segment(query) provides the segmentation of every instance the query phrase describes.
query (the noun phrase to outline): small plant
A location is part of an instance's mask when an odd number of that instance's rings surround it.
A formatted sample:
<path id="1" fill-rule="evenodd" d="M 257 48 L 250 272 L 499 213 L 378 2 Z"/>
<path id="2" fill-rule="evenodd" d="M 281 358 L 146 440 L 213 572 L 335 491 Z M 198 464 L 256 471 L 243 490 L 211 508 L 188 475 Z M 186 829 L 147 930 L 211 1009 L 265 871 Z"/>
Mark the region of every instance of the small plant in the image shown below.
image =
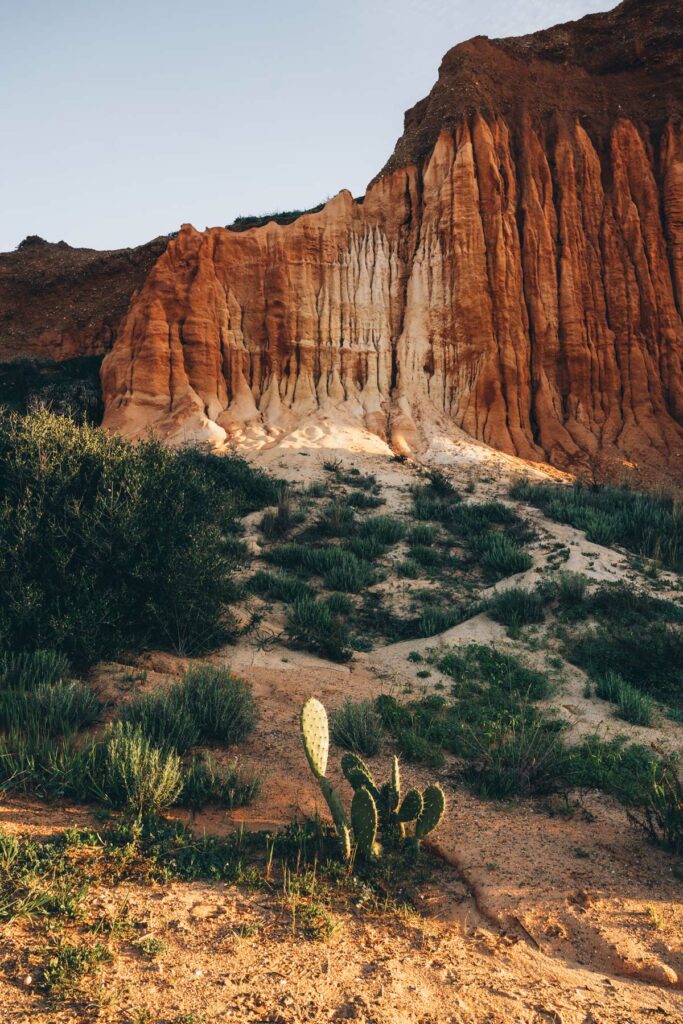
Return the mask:
<path id="1" fill-rule="evenodd" d="M 125 720 L 136 727 L 157 746 L 171 748 L 181 753 L 199 743 L 215 742 L 230 745 L 240 742 L 254 727 L 258 714 L 250 685 L 234 677 L 227 669 L 206 665 L 199 665 L 188 672 L 180 682 L 167 689 L 159 689 L 133 700 L 125 711 Z"/>
<path id="2" fill-rule="evenodd" d="M 343 859 L 350 860 L 354 841 L 358 853 L 365 858 L 377 858 L 382 852 L 377 840 L 378 829 L 389 839 L 405 838 L 405 822 L 414 821 L 414 848 L 442 821 L 445 810 L 444 794 L 438 785 L 431 785 L 422 793 L 415 789 L 411 790 L 401 800 L 399 760 L 394 758 L 391 781 L 378 788 L 365 764 L 357 754 L 347 753 L 342 759 L 342 771 L 354 790 L 351 806 L 350 823 L 339 797 L 326 776 L 329 747 L 328 718 L 324 707 L 316 698 L 309 698 L 302 707 L 300 722 L 302 740 L 307 759 L 330 810 L 340 844 Z"/>
<path id="3" fill-rule="evenodd" d="M 226 767 L 220 766 L 212 755 L 194 755 L 184 773 L 182 790 L 178 802 L 194 811 L 198 811 L 209 805 L 216 805 L 232 810 L 252 803 L 258 796 L 261 786 L 261 779 L 257 776 L 245 774 L 236 761 Z"/>
<path id="4" fill-rule="evenodd" d="M 405 525 L 401 520 L 390 516 L 376 516 L 365 519 L 360 528 L 360 536 L 364 538 L 371 538 L 384 545 L 393 545 L 399 542 L 405 536 Z"/>
<path id="5" fill-rule="evenodd" d="M 634 725 L 651 726 L 654 714 L 654 702 L 647 695 L 642 693 L 628 683 L 617 673 L 610 671 L 596 681 L 596 695 L 600 698 L 616 704 L 618 717 Z"/>
<path id="6" fill-rule="evenodd" d="M 542 597 L 536 592 L 526 590 L 522 588 L 513 587 L 496 593 L 489 603 L 488 614 L 496 621 L 510 627 L 518 627 L 527 624 L 544 622 L 544 603 Z"/>
<path id="7" fill-rule="evenodd" d="M 38 650 L 33 652 L 2 655 L 0 659 L 0 688 L 29 691 L 40 686 L 47 686 L 59 683 L 70 677 L 68 660 L 62 653 L 48 650 Z"/>
<path id="8" fill-rule="evenodd" d="M 493 531 L 483 534 L 473 542 L 473 549 L 480 562 L 482 568 L 489 576 L 499 578 L 518 574 L 529 570 L 533 563 L 530 555 L 525 551 L 510 537 L 505 533 Z"/>
<path id="9" fill-rule="evenodd" d="M 355 527 L 355 516 L 352 507 L 347 503 L 341 500 L 336 500 L 327 505 L 323 510 L 317 522 L 316 527 L 319 533 L 329 537 L 344 537 L 349 535 Z"/>
<path id="10" fill-rule="evenodd" d="M 7 733 L 21 733 L 28 737 L 46 737 L 67 736 L 96 721 L 103 706 L 94 693 L 86 686 L 73 682 L 61 682 L 53 684 L 39 685 L 28 691 L 16 690 L 0 691 L 0 729 Z"/>
<path id="11" fill-rule="evenodd" d="M 418 524 L 411 529 L 408 535 L 408 543 L 412 546 L 430 546 L 434 544 L 438 537 L 438 531 L 435 527 L 425 524 Z"/>
<path id="12" fill-rule="evenodd" d="M 354 702 L 347 698 L 341 708 L 332 714 L 330 720 L 332 738 L 337 745 L 356 753 L 371 756 L 375 755 L 379 750 L 383 732 L 382 722 L 374 707 L 373 702 L 369 700 L 358 702 Z"/>
<path id="13" fill-rule="evenodd" d="M 644 832 L 650 840 L 677 854 L 683 854 L 683 783 L 680 776 L 680 766 L 676 758 L 662 754 L 659 761 L 652 761 L 648 780 L 643 795 L 636 803 L 635 807 L 627 812 L 632 822 Z"/>
<path id="14" fill-rule="evenodd" d="M 281 601 L 288 604 L 302 597 L 312 598 L 314 594 L 313 588 L 305 582 L 293 576 L 289 576 L 284 573 L 272 573 L 261 570 L 255 573 L 248 581 L 249 590 L 265 599 Z"/>
<path id="15" fill-rule="evenodd" d="M 327 602 L 306 598 L 302 598 L 295 601 L 290 611 L 287 622 L 286 633 L 292 643 L 313 651 L 333 661 L 342 662 L 349 660 L 352 653 L 350 647 L 350 634 L 341 617 L 335 613 Z"/>
<path id="16" fill-rule="evenodd" d="M 111 956 L 103 945 L 97 944 L 93 946 L 77 945 L 66 943 L 58 943 L 49 950 L 41 974 L 40 987 L 50 997 L 63 1000 L 78 992 L 83 979 L 97 969 L 101 964 L 110 960 Z"/>
<path id="17" fill-rule="evenodd" d="M 183 784 L 180 758 L 175 752 L 154 747 L 143 733 L 129 723 L 118 722 L 111 727 L 100 748 L 96 771 L 97 784 L 102 796 L 112 805 L 124 808 L 138 817 L 157 813 L 172 804 L 181 793 Z"/>
<path id="18" fill-rule="evenodd" d="M 291 493 L 284 487 L 278 494 L 278 502 L 276 508 L 267 510 L 262 517 L 260 524 L 260 530 L 267 540 L 281 539 L 292 529 L 294 525 L 301 522 L 303 518 L 303 513 L 294 507 Z"/>

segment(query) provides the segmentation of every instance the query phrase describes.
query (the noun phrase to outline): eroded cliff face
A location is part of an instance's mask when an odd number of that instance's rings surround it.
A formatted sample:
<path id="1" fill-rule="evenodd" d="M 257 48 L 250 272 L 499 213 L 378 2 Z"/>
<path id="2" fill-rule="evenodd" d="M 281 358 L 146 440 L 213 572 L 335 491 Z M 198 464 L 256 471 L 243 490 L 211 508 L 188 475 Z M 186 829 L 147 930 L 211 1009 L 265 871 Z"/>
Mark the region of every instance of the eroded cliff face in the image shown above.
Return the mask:
<path id="1" fill-rule="evenodd" d="M 681 3 L 663 0 L 637 7 L 631 0 L 614 12 L 519 41 L 476 40 L 450 51 L 431 96 L 407 115 L 406 133 L 382 175 L 372 183 L 362 204 L 343 192 L 322 210 L 283 227 L 274 223 L 239 234 L 218 228 L 201 233 L 186 225 L 158 261 L 131 307 L 102 370 L 106 426 L 132 437 L 153 431 L 173 441 L 239 439 L 256 430 L 275 438 L 313 413 L 351 416 L 402 451 L 419 449 L 433 422 L 446 422 L 505 452 L 566 467 L 595 466 L 601 459 L 665 465 L 676 473 L 683 448 L 683 144 L 681 72 L 669 59 L 664 26 Z M 586 42 L 604 35 L 622 55 L 617 59 Z M 668 37 L 681 55 L 675 22 Z M 502 86 L 491 79 L 497 60 Z M 475 89 L 477 60 L 483 81 Z"/>

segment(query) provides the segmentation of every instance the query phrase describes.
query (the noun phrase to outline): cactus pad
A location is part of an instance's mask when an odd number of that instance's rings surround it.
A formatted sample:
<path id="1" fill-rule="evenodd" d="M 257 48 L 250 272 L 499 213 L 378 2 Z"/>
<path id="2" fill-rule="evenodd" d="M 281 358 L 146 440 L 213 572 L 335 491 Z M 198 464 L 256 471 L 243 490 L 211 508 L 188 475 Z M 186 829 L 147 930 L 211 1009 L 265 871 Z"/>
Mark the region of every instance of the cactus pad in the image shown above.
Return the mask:
<path id="1" fill-rule="evenodd" d="M 375 849 L 378 820 L 377 807 L 373 798 L 369 791 L 364 787 L 354 793 L 351 806 L 351 819 L 359 853 L 365 857 L 371 856 Z"/>
<path id="2" fill-rule="evenodd" d="M 426 787 L 423 796 L 423 809 L 416 823 L 415 836 L 417 840 L 421 840 L 438 826 L 445 813 L 445 797 L 442 789 L 437 783 Z"/>
<path id="3" fill-rule="evenodd" d="M 341 765 L 342 771 L 345 777 L 355 791 L 363 787 L 367 788 L 370 793 L 377 802 L 379 797 L 379 793 L 369 768 L 363 760 L 358 755 L 351 753 L 346 753 L 342 758 Z"/>
<path id="4" fill-rule="evenodd" d="M 398 820 L 401 822 L 408 822 L 417 820 L 421 816 L 424 806 L 423 796 L 418 789 L 410 789 L 406 795 L 398 811 Z"/>
<path id="5" fill-rule="evenodd" d="M 322 703 L 315 698 L 311 697 L 303 705 L 300 716 L 300 725 L 303 745 L 309 764 L 314 775 L 319 780 L 325 776 L 329 750 L 329 734 L 327 713 Z"/>
<path id="6" fill-rule="evenodd" d="M 400 803 L 401 786 L 400 779 L 400 767 L 398 758 L 394 755 L 392 765 L 392 771 L 389 795 L 389 807 L 391 812 L 396 812 Z"/>

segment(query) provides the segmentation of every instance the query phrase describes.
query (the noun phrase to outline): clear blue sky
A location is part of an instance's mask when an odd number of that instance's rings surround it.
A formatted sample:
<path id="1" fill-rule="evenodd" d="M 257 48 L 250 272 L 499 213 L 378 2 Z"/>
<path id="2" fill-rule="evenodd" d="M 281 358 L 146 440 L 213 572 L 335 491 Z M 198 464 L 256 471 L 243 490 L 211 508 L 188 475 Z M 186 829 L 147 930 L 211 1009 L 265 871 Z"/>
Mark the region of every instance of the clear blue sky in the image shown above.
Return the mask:
<path id="1" fill-rule="evenodd" d="M 494 36 L 519 34 L 615 6 L 614 0 L 291 0 L 0 0 L 0 251 L 13 248 L 28 234 L 100 248 L 134 245 L 191 221 L 197 228 L 230 222 L 236 215 L 311 206 L 346 187 L 359 195 L 388 158 L 402 129 L 403 111 L 430 91 L 443 53 L 452 45 L 479 33 Z"/>

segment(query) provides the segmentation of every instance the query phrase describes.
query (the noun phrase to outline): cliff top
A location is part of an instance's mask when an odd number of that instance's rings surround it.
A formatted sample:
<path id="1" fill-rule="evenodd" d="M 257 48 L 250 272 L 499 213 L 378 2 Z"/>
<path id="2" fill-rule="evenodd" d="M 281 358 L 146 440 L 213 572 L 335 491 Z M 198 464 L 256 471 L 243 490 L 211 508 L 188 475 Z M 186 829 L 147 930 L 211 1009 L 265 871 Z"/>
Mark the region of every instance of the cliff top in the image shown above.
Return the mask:
<path id="1" fill-rule="evenodd" d="M 627 0 L 614 9 L 522 37 L 497 39 L 480 36 L 451 48 L 443 58 L 437 82 L 428 96 L 406 112 L 404 133 L 380 175 L 412 163 L 420 163 L 431 151 L 441 131 L 474 111 L 487 115 L 501 115 L 513 124 L 526 114 L 537 122 L 549 122 L 558 114 L 574 121 L 576 117 L 599 143 L 620 113 L 629 117 L 656 136 L 669 118 L 683 114 L 683 0 Z"/>

